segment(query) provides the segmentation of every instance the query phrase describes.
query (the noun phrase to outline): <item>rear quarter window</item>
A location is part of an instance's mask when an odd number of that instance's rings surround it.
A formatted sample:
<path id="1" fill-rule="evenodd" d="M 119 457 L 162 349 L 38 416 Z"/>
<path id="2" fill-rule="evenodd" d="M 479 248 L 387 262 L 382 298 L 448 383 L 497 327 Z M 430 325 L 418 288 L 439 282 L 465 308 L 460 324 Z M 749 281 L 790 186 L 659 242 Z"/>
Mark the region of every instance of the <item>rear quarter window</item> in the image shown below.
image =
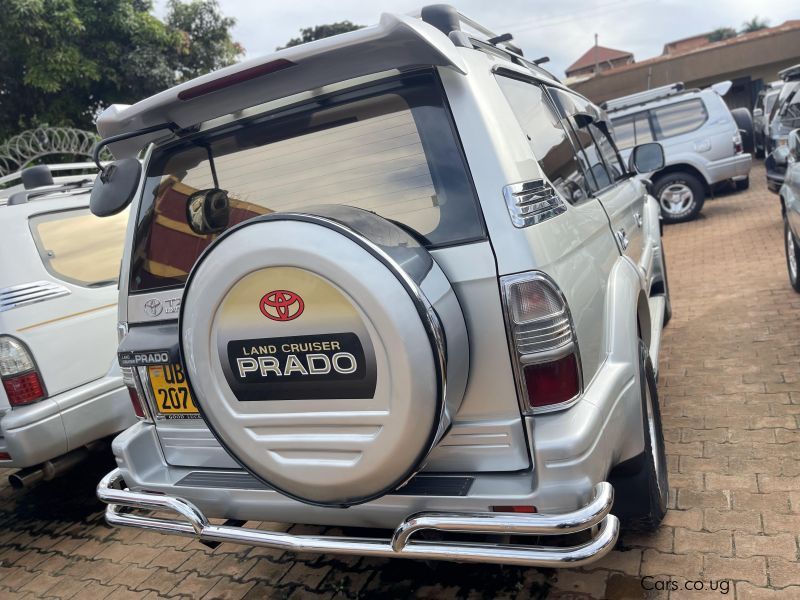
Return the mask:
<path id="1" fill-rule="evenodd" d="M 651 109 L 651 114 L 657 140 L 685 134 L 699 129 L 708 119 L 708 113 L 702 99 L 695 98 Z"/>
<path id="2" fill-rule="evenodd" d="M 110 217 L 100 218 L 92 215 L 88 209 L 80 209 L 41 214 L 30 219 L 30 228 L 41 259 L 48 272 L 58 279 L 86 287 L 97 287 L 116 284 L 118 280 L 129 210 Z"/>
<path id="3" fill-rule="evenodd" d="M 349 205 L 375 213 L 413 232 L 428 248 L 485 239 L 483 222 L 466 165 L 437 79 L 431 72 L 400 78 L 358 91 L 351 91 L 235 125 L 155 152 L 149 163 L 146 183 L 139 214 L 131 276 L 131 291 L 181 285 L 202 251 L 217 237 L 192 232 L 186 217 L 188 197 L 196 191 L 215 187 L 209 155 L 213 157 L 218 187 L 227 192 L 230 204 L 228 227 L 260 215 L 276 212 L 303 211 L 316 205 Z"/>

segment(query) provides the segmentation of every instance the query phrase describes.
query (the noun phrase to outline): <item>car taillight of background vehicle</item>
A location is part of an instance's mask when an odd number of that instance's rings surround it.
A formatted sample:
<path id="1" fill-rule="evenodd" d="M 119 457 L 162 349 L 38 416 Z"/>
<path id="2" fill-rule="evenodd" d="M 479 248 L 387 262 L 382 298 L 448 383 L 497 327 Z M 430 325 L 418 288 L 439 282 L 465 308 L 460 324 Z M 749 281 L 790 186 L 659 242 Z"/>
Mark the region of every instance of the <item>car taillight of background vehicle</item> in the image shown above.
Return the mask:
<path id="1" fill-rule="evenodd" d="M 526 414 L 564 409 L 580 396 L 582 382 L 580 360 L 572 319 L 565 298 L 554 282 L 542 272 L 532 272 L 526 274 L 503 277 L 501 281 L 509 339 L 522 411 Z"/>
<path id="2" fill-rule="evenodd" d="M 10 336 L 0 336 L 0 376 L 10 405 L 14 407 L 27 405 L 44 399 L 47 395 L 42 379 L 32 355 L 24 343 Z"/>

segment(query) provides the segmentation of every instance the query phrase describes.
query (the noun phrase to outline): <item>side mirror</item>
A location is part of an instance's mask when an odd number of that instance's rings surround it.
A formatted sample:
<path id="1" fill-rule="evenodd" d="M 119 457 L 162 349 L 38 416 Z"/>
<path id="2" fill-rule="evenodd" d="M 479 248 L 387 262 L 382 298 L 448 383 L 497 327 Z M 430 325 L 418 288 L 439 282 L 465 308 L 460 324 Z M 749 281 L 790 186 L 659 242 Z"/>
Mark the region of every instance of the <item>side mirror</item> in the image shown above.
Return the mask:
<path id="1" fill-rule="evenodd" d="M 763 117 L 764 113 L 763 109 L 759 108 L 755 108 L 752 113 L 753 118 L 759 117 Z"/>
<path id="2" fill-rule="evenodd" d="M 662 145 L 657 142 L 651 142 L 649 143 L 641 144 L 634 147 L 629 158 L 628 165 L 628 170 L 642 174 L 649 173 L 662 169 L 665 165 L 665 159 Z"/>
<path id="3" fill-rule="evenodd" d="M 111 216 L 120 212 L 130 204 L 138 188 L 141 172 L 141 164 L 137 158 L 128 158 L 115 161 L 103 168 L 95 180 L 90 199 L 90 208 L 92 213 L 99 217 Z"/>
<path id="4" fill-rule="evenodd" d="M 197 234 L 204 235 L 218 233 L 226 229 L 228 225 L 230 212 L 227 192 L 218 188 L 195 191 L 187 200 L 187 222 L 192 230 Z"/>

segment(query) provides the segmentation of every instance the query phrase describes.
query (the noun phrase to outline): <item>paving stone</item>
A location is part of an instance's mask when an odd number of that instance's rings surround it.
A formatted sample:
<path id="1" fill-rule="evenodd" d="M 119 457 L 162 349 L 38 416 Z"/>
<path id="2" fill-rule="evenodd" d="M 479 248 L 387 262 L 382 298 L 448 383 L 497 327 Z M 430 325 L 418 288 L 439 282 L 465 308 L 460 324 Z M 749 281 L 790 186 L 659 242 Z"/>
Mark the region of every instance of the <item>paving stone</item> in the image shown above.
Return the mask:
<path id="1" fill-rule="evenodd" d="M 751 535 L 737 531 L 734 534 L 734 543 L 736 551 L 736 556 L 766 556 L 783 557 L 789 559 L 794 559 L 797 554 L 797 544 L 794 534 L 762 535 Z"/>
<path id="2" fill-rule="evenodd" d="M 670 509 L 661 528 L 653 534 L 623 534 L 620 548 L 591 566 L 554 572 L 487 565 L 441 565 L 371 558 L 295 555 L 278 550 L 223 545 L 212 551 L 192 539 L 125 528 L 111 528 L 103 520 L 104 507 L 94 496 L 94 485 L 111 466 L 107 456 L 92 467 L 91 460 L 70 479 L 23 491 L 13 490 L 5 483 L 9 470 L 0 470 L 0 597 L 5 598 L 197 598 L 394 598 L 398 597 L 527 599 L 548 596 L 555 599 L 643 598 L 641 578 L 735 584 L 735 600 L 800 598 L 797 537 L 800 530 L 800 340 L 800 297 L 789 287 L 783 253 L 783 229 L 777 197 L 765 190 L 763 166 L 754 164 L 749 191 L 707 200 L 700 220 L 664 228 L 674 315 L 662 338 L 659 390 L 671 481 Z M 324 528 L 262 522 L 248 525 L 265 530 L 319 533 Z M 673 593 L 670 598 L 734 598 L 733 588 L 726 594 L 712 590 Z M 653 590 L 647 598 L 667 598 L 670 593 Z"/>

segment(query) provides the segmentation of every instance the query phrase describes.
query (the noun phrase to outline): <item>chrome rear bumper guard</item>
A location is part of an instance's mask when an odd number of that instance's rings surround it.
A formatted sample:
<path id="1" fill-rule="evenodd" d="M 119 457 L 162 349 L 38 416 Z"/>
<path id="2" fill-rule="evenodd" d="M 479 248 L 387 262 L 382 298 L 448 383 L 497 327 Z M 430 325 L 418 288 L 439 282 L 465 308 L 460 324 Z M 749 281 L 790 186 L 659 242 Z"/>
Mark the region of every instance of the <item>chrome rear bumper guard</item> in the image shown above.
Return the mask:
<path id="1" fill-rule="evenodd" d="M 294 552 L 310 552 L 484 563 L 494 563 L 535 567 L 576 567 L 595 561 L 609 552 L 615 545 L 619 532 L 619 520 L 609 513 L 613 503 L 613 487 L 605 481 L 595 485 L 592 501 L 579 509 L 565 514 L 475 513 L 456 513 L 422 512 L 408 517 L 395 531 L 391 539 L 312 535 L 300 535 L 210 523 L 203 513 L 190 502 L 181 498 L 159 494 L 131 491 L 125 488 L 121 471 L 116 469 L 101 479 L 97 489 L 98 498 L 107 504 L 106 519 L 110 525 L 135 527 L 194 538 L 204 542 L 219 543 L 225 542 L 267 547 Z M 576 546 L 564 547 L 458 541 L 426 541 L 409 539 L 416 533 L 423 530 L 477 534 L 493 534 L 551 536 L 585 531 L 596 526 L 597 530 L 589 541 Z M 166 519 L 131 513 L 130 509 L 174 512 L 180 519 Z"/>

